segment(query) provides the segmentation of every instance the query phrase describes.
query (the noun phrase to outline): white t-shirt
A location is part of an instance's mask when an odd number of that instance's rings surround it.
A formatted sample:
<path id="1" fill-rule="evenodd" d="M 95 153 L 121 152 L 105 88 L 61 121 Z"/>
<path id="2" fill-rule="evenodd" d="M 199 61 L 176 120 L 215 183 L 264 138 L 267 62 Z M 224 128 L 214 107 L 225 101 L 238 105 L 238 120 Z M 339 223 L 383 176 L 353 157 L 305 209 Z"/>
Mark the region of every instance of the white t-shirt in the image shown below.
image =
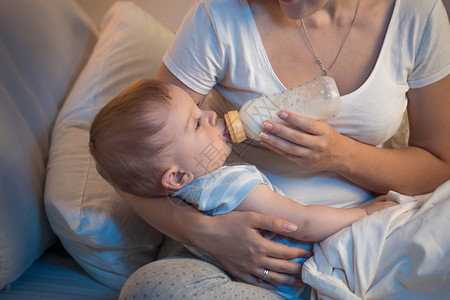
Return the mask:
<path id="1" fill-rule="evenodd" d="M 450 31 L 446 12 L 441 0 L 397 0 L 378 59 L 372 72 L 362 86 L 352 93 L 342 96 L 343 108 L 340 115 L 327 122 L 342 134 L 371 145 L 380 145 L 392 136 L 399 127 L 407 105 L 406 94 L 409 88 L 419 88 L 438 81 L 450 73 Z M 248 100 L 261 95 L 270 95 L 286 89 L 277 77 L 271 66 L 263 45 L 249 6 L 246 0 L 198 1 L 192 7 L 163 59 L 166 66 L 178 79 L 197 92 L 207 95 L 213 88 L 221 97 L 211 97 L 206 104 L 220 113 L 233 109 L 238 109 Z M 271 182 L 285 192 L 288 197 L 306 204 L 314 203 L 342 207 L 347 207 L 368 199 L 371 194 L 335 173 L 306 170 L 254 142 L 240 144 L 234 147 L 231 161 L 242 161 L 255 165 L 268 177 Z"/>

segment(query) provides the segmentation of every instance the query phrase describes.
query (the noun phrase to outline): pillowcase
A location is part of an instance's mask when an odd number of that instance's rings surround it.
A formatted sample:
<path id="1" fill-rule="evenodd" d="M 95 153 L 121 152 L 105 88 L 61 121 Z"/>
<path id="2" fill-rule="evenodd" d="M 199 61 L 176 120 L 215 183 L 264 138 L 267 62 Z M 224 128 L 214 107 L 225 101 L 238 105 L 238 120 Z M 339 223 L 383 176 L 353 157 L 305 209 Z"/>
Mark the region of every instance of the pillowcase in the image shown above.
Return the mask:
<path id="1" fill-rule="evenodd" d="M 136 5 L 130 2 L 118 2 L 105 14 L 99 39 L 89 60 L 75 84 L 57 118 L 52 136 L 52 142 L 48 167 L 45 201 L 48 217 L 52 228 L 66 249 L 87 272 L 104 285 L 119 290 L 130 274 L 143 265 L 154 260 L 163 238 L 162 234 L 143 221 L 97 172 L 95 164 L 88 150 L 89 132 L 91 122 L 99 110 L 116 95 L 137 79 L 153 77 L 159 68 L 164 53 L 173 37 L 173 33 Z"/>
<path id="2" fill-rule="evenodd" d="M 93 25 L 75 1 L 54 1 L 50 0 L 34 1 L 15 0 L 13 1 L 0 1 L 0 182 L 0 290 L 18 278 L 56 239 L 48 223 L 44 208 L 44 187 L 51 130 L 60 105 L 73 85 L 73 79 L 79 74 L 95 44 L 97 32 Z"/>

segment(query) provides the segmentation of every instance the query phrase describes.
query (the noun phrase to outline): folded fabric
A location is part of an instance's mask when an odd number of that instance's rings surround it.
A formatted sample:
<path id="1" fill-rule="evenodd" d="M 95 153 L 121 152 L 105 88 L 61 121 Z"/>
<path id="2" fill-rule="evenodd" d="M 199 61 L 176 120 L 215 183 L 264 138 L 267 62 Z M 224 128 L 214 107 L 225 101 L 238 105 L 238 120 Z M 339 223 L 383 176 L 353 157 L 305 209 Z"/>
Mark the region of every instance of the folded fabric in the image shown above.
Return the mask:
<path id="1" fill-rule="evenodd" d="M 431 194 L 416 196 L 406 196 L 391 191 L 388 195 L 388 200 L 400 203 L 399 205 L 385 209 L 358 221 L 318 244 L 314 248 L 314 255 L 303 265 L 302 280 L 313 287 L 312 299 L 384 299 L 388 298 L 407 299 L 445 299 L 450 293 L 449 271 L 450 267 L 450 236 L 447 231 L 450 226 L 450 180 L 442 185 Z"/>

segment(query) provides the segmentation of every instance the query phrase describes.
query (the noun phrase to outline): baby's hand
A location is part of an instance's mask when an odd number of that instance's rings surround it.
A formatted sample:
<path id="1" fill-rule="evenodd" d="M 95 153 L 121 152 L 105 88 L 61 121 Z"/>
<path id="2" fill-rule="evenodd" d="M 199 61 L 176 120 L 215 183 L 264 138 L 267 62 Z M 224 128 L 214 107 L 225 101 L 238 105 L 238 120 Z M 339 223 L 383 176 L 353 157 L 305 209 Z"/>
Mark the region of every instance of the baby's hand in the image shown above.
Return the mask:
<path id="1" fill-rule="evenodd" d="M 382 195 L 382 196 L 377 197 L 372 200 L 362 204 L 358 207 L 365 209 L 367 215 L 370 215 L 385 208 L 397 205 L 399 204 L 391 201 L 386 201 L 386 195 Z"/>

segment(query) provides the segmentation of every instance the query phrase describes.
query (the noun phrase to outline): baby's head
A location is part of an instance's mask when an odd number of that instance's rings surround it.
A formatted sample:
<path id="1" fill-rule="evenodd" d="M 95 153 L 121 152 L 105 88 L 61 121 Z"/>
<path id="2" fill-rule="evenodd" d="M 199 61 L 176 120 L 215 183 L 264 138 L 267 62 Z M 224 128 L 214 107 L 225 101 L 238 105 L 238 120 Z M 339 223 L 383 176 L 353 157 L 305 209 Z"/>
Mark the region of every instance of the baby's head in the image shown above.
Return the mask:
<path id="1" fill-rule="evenodd" d="M 116 188 L 125 192 L 141 196 L 153 197 L 170 194 L 183 187 L 197 177 L 210 172 L 222 166 L 231 150 L 231 144 L 223 120 L 218 119 L 214 112 L 200 110 L 189 95 L 178 87 L 153 79 L 144 79 L 134 83 L 108 103 L 96 116 L 91 126 L 89 147 L 101 176 Z"/>

